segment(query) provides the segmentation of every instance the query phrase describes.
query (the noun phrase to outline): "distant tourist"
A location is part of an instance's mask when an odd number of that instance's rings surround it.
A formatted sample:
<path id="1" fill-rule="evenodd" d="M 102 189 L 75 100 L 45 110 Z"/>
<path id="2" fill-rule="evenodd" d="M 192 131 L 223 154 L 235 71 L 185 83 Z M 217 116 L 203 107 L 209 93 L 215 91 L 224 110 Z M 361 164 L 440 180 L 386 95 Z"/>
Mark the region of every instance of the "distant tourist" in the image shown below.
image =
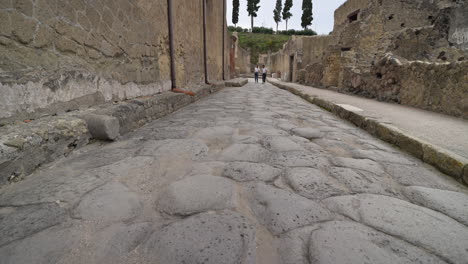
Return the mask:
<path id="1" fill-rule="evenodd" d="M 256 72 L 254 74 L 255 78 L 255 82 L 258 83 L 260 69 L 258 65 L 257 64 L 254 71 Z"/>
<path id="2" fill-rule="evenodd" d="M 267 74 L 268 71 L 266 67 L 265 66 L 264 64 L 262 67 L 263 68 L 262 73 L 262 78 L 263 84 L 266 82 Z"/>

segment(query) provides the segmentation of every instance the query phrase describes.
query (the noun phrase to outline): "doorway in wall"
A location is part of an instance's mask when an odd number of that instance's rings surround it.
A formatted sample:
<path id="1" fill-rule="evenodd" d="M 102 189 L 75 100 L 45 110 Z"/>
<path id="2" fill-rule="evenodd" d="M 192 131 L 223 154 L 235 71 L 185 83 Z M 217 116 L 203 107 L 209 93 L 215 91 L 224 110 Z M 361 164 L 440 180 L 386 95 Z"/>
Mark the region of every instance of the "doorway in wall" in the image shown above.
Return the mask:
<path id="1" fill-rule="evenodd" d="M 294 64 L 294 55 L 291 55 L 290 58 L 289 69 L 289 73 L 288 80 L 286 81 L 292 82 L 293 80 Z"/>

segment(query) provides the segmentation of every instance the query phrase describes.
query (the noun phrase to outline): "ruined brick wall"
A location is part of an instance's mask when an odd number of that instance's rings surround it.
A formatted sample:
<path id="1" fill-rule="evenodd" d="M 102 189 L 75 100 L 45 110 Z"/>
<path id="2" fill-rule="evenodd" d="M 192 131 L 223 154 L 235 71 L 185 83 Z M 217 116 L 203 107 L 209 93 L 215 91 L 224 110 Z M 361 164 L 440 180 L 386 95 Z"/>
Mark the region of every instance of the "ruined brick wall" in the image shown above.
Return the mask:
<path id="1" fill-rule="evenodd" d="M 33 117 L 37 114 L 67 110 L 70 106 L 91 105 L 114 100 L 123 100 L 140 96 L 152 95 L 170 89 L 170 61 L 168 43 L 167 0 L 144 0 L 130 1 L 124 0 L 102 1 L 70 0 L 0 0 L 0 20 L 2 24 L 0 28 L 0 119 Z M 203 38 L 202 1 L 174 0 L 174 28 L 177 77 L 178 85 L 182 87 L 189 83 L 204 83 L 203 56 Z M 208 45 L 209 75 L 212 80 L 222 79 L 222 22 L 224 18 L 222 10 L 222 1 L 214 0 L 207 0 L 207 15 L 209 27 L 207 33 Z M 226 51 L 228 46 L 228 38 L 226 33 Z M 228 56 L 227 50 L 224 57 Z"/>

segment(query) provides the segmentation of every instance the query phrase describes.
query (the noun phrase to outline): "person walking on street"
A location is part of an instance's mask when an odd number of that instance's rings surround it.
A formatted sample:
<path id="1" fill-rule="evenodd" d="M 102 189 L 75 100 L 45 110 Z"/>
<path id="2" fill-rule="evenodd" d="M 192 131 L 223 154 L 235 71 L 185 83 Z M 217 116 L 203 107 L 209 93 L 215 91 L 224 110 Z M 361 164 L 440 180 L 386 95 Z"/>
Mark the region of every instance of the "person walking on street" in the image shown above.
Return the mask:
<path id="1" fill-rule="evenodd" d="M 254 72 L 255 70 L 254 76 L 255 74 L 255 83 L 258 83 L 260 69 L 258 65 L 257 64 L 255 68 Z"/>
<path id="2" fill-rule="evenodd" d="M 263 84 L 266 82 L 267 74 L 268 71 L 266 67 L 265 66 L 264 64 L 262 67 L 263 68 L 262 73 L 262 78 Z"/>

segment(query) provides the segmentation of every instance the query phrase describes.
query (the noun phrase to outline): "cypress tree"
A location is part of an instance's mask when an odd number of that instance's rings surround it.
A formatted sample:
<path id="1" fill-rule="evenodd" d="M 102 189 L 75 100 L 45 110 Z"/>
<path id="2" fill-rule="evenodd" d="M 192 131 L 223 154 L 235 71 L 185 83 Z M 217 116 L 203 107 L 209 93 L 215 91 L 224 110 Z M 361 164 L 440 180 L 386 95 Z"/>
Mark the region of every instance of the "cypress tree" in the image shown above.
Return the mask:
<path id="1" fill-rule="evenodd" d="M 278 25 L 280 21 L 281 23 L 282 18 L 281 14 L 282 8 L 282 0 L 277 0 L 275 10 L 274 8 L 273 14 L 274 12 L 274 18 L 273 16 L 275 23 L 276 21 L 277 28 L 276 32 L 278 33 Z"/>
<path id="2" fill-rule="evenodd" d="M 313 8 L 312 0 L 303 0 L 302 8 L 303 12 L 301 19 L 301 26 L 305 29 L 312 24 L 313 18 L 312 8 Z"/>
<path id="3" fill-rule="evenodd" d="M 239 0 L 233 0 L 233 5 L 232 18 L 232 22 L 237 28 L 237 24 L 239 21 L 239 9 L 240 5 Z"/>
<path id="4" fill-rule="evenodd" d="M 288 20 L 292 17 L 292 13 L 290 11 L 293 5 L 293 1 L 291 0 L 286 0 L 285 3 L 284 8 L 282 14 L 284 21 L 285 19 L 286 25 L 286 32 L 288 29 Z"/>
<path id="5" fill-rule="evenodd" d="M 251 15 L 251 29 L 253 33 L 254 23 L 254 17 L 257 17 L 257 13 L 260 7 L 259 5 L 260 1 L 261 0 L 247 0 L 247 10 L 250 17 Z"/>

